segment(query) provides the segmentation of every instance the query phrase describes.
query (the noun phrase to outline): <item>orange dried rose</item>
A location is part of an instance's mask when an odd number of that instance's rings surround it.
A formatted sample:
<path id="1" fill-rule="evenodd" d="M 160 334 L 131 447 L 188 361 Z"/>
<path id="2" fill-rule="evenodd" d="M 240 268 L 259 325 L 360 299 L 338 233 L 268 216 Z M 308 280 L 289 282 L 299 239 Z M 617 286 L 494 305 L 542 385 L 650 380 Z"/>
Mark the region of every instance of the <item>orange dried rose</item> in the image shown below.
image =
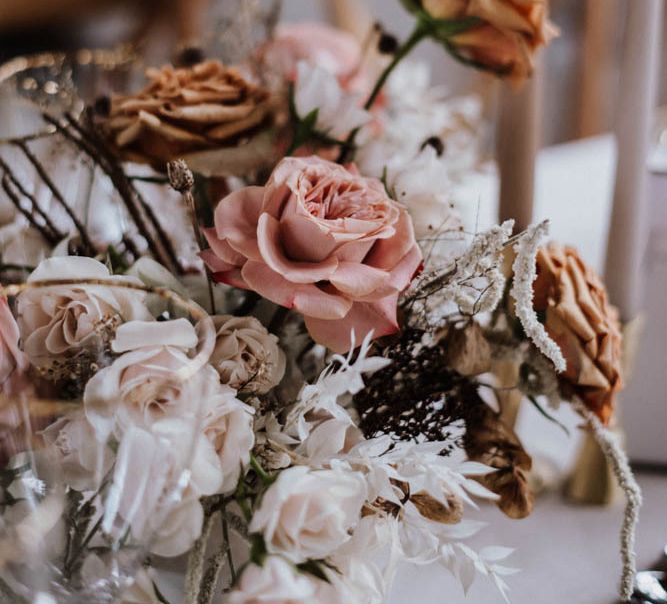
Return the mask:
<path id="1" fill-rule="evenodd" d="M 471 17 L 480 18 L 480 24 L 450 38 L 449 41 L 457 51 L 467 58 L 495 71 L 505 74 L 514 81 L 521 82 L 532 73 L 535 52 L 541 46 L 546 44 L 558 34 L 558 29 L 547 19 L 548 7 L 548 0 L 422 0 L 423 7 L 433 18 L 450 20 Z"/>
<path id="2" fill-rule="evenodd" d="M 192 153 L 237 145 L 240 139 L 253 133 L 270 115 L 269 95 L 266 91 L 246 81 L 237 70 L 223 66 L 220 62 L 211 60 L 188 67 L 177 68 L 167 65 L 159 69 L 150 68 L 145 72 L 149 83 L 144 89 L 133 95 L 112 96 L 109 114 L 104 120 L 102 126 L 121 156 L 128 160 L 152 164 L 160 168 L 167 162 Z"/>
<path id="3" fill-rule="evenodd" d="M 615 395 L 622 386 L 621 365 L 621 338 L 620 325 L 616 309 L 608 303 L 605 287 L 591 268 L 584 263 L 574 249 L 556 244 L 551 244 L 545 248 L 540 249 L 537 256 L 537 278 L 534 284 L 534 306 L 537 311 L 545 313 L 544 325 L 551 338 L 559 345 L 567 363 L 566 371 L 558 377 L 566 393 L 578 396 L 606 425 L 613 413 Z"/>

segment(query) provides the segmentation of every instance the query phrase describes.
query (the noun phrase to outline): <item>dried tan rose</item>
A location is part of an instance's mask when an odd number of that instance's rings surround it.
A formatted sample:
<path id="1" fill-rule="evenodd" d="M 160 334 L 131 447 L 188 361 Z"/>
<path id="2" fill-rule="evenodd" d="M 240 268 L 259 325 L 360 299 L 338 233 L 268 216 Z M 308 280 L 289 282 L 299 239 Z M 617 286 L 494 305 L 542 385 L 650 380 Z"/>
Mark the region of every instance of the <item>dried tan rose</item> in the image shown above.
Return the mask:
<path id="1" fill-rule="evenodd" d="M 527 482 L 526 474 L 532 468 L 532 459 L 525 450 L 513 430 L 503 423 L 498 414 L 482 402 L 476 412 L 466 422 L 466 433 L 464 437 L 464 447 L 469 458 L 496 469 L 496 471 L 485 475 L 478 479 L 484 486 L 499 496 L 498 507 L 510 518 L 518 519 L 526 517 L 533 511 L 533 495 Z"/>
<path id="2" fill-rule="evenodd" d="M 545 328 L 553 340 L 559 345 L 567 363 L 565 372 L 559 375 L 561 385 L 566 395 L 577 395 L 606 425 L 612 416 L 616 394 L 622 385 L 621 360 L 621 331 L 616 309 L 608 303 L 605 287 L 591 268 L 584 263 L 574 249 L 555 244 L 551 244 L 537 253 L 537 278 L 534 284 L 534 306 L 537 311 L 545 313 Z"/>
<path id="3" fill-rule="evenodd" d="M 423 7 L 432 17 L 440 19 L 461 19 L 467 17 L 477 17 L 482 23 L 448 39 L 456 49 L 468 58 L 498 72 L 505 74 L 514 81 L 520 82 L 531 74 L 533 67 L 534 53 L 541 46 L 547 44 L 559 32 L 548 19 L 548 0 L 422 0 Z"/>
<path id="4" fill-rule="evenodd" d="M 145 71 L 149 84 L 137 94 L 112 96 L 109 114 L 102 122 L 102 126 L 121 156 L 128 160 L 152 164 L 162 169 L 165 163 L 192 153 L 237 145 L 241 139 L 251 135 L 267 120 L 271 112 L 268 92 L 245 80 L 237 70 L 223 66 L 220 62 L 210 60 L 188 67 L 176 68 L 168 64 L 159 69 L 151 68 Z"/>
<path id="5" fill-rule="evenodd" d="M 284 352 L 278 347 L 278 338 L 272 334 L 255 318 L 251 316 L 237 317 L 226 315 L 212 317 L 216 330 L 216 342 L 214 350 L 210 358 L 210 362 L 220 375 L 221 381 L 235 389 L 261 394 L 267 392 L 281 381 L 285 371 L 286 362 Z"/>

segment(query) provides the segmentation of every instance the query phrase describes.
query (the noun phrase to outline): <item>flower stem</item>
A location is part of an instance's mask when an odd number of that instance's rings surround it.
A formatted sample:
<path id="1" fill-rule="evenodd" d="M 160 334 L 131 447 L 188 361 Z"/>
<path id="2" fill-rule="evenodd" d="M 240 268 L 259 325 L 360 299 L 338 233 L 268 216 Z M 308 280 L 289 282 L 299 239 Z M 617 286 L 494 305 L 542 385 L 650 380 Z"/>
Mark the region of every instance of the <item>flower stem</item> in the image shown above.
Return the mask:
<path id="1" fill-rule="evenodd" d="M 388 78 L 397 66 L 414 48 L 419 42 L 427 36 L 428 31 L 422 20 L 417 20 L 416 26 L 408 38 L 397 50 L 392 60 L 383 71 L 376 82 L 364 106 L 364 110 L 369 110 L 375 102 L 386 82 Z M 343 145 L 338 159 L 338 163 L 344 163 L 350 160 L 354 149 L 355 140 L 360 128 L 356 128 L 350 132 L 347 139 Z"/>

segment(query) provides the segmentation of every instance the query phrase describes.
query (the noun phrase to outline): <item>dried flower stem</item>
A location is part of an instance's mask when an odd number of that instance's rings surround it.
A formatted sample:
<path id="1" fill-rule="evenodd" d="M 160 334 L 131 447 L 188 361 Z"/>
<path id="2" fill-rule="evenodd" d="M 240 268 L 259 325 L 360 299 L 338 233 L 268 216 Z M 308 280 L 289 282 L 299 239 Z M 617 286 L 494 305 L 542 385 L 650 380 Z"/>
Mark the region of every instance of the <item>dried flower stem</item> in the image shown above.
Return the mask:
<path id="1" fill-rule="evenodd" d="M 619 590 L 620 597 L 625 602 L 629 602 L 632 594 L 636 572 L 636 556 L 635 547 L 636 531 L 642 499 L 641 490 L 633 474 L 626 454 L 623 449 L 617 436 L 607 429 L 595 414 L 579 400 L 575 399 L 572 403 L 574 407 L 585 419 L 602 451 L 610 465 L 619 485 L 625 494 L 626 502 L 620 536 L 620 548 L 623 566 Z"/>
<path id="2" fill-rule="evenodd" d="M 165 266 L 170 267 L 179 274 L 184 273 L 170 239 L 159 221 L 152 208 L 145 200 L 125 173 L 113 154 L 110 153 L 103 139 L 97 134 L 93 128 L 83 128 L 75 117 L 68 113 L 64 115 L 71 127 L 75 129 L 82 138 L 86 138 L 97 152 L 97 160 L 104 159 L 100 163 L 125 202 L 133 205 L 136 200 L 154 229 L 160 244 L 164 249 L 167 259 L 161 261 Z M 152 242 L 156 246 L 150 234 L 147 240 L 150 246 Z M 133 214 L 133 220 L 137 221 Z M 147 231 L 146 226 L 143 231 Z"/>
<path id="3" fill-rule="evenodd" d="M 79 220 L 61 193 L 47 173 L 43 166 L 29 148 L 25 141 L 18 141 L 14 143 L 22 152 L 35 169 L 42 180 L 50 190 L 55 200 L 61 205 L 72 221 L 80 235 L 82 243 L 87 253 L 95 254 L 95 248 L 84 226 Z"/>
<path id="4" fill-rule="evenodd" d="M 141 235 L 146 241 L 151 252 L 157 261 L 171 268 L 173 255 L 161 249 L 150 232 L 143 218 L 141 210 L 146 208 L 142 205 L 140 197 L 125 175 L 121 167 L 115 162 L 111 161 L 105 150 L 93 140 L 89 135 L 76 121 L 72 116 L 66 116 L 69 125 L 77 134 L 73 133 L 68 126 L 47 114 L 42 113 L 43 119 L 54 126 L 61 135 L 87 154 L 95 164 L 100 165 L 112 182 Z M 172 267 L 178 272 L 182 272 L 179 263 Z"/>
<path id="5" fill-rule="evenodd" d="M 201 533 L 195 542 L 189 554 L 185 579 L 185 583 L 184 604 L 198 604 L 200 591 L 204 574 L 204 568 L 206 559 L 205 554 L 208 543 L 217 514 L 217 510 L 210 510 L 209 508 L 206 512 Z"/>
<path id="6" fill-rule="evenodd" d="M 533 303 L 533 283 L 536 277 L 536 256 L 541 239 L 548 233 L 548 221 L 544 221 L 523 232 L 515 245 L 516 257 L 512 266 L 514 275 L 510 295 L 515 301 L 515 312 L 526 334 L 544 356 L 552 361 L 557 372 L 563 372 L 566 368 L 566 361 L 559 347 L 548 334 L 545 328 L 539 320 L 535 311 Z"/>
<path id="7" fill-rule="evenodd" d="M 17 209 L 42 236 L 50 245 L 55 246 L 58 242 L 60 238 L 58 232 L 54 233 L 47 225 L 40 224 L 32 214 L 32 213 L 23 207 L 17 194 L 10 186 L 11 179 L 7 173 L 2 176 L 1 185 L 7 196 Z"/>
<path id="8" fill-rule="evenodd" d="M 184 160 L 181 159 L 168 163 L 167 170 L 170 184 L 172 188 L 179 192 L 182 196 L 188 209 L 190 215 L 194 236 L 201 253 L 206 249 L 206 243 L 198 224 L 196 206 L 192 190 L 194 183 L 194 177 Z M 209 269 L 205 265 L 210 306 L 212 314 L 216 314 L 216 308 L 211 275 Z"/>

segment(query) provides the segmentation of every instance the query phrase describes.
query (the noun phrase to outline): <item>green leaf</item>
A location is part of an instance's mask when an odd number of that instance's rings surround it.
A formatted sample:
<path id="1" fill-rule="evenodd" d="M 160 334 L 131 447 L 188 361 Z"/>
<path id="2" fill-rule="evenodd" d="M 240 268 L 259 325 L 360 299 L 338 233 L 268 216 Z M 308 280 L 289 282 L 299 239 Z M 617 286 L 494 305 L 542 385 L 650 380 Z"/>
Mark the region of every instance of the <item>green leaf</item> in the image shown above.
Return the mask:
<path id="1" fill-rule="evenodd" d="M 538 411 L 543 416 L 550 421 L 554 423 L 562 429 L 569 438 L 570 432 L 568 428 L 557 419 L 545 410 L 539 403 L 534 396 L 528 396 L 528 398 L 533 405 Z"/>
<path id="2" fill-rule="evenodd" d="M 421 2 L 418 0 L 400 0 L 401 3 L 406 10 L 411 13 L 415 14 L 421 11 Z"/>

